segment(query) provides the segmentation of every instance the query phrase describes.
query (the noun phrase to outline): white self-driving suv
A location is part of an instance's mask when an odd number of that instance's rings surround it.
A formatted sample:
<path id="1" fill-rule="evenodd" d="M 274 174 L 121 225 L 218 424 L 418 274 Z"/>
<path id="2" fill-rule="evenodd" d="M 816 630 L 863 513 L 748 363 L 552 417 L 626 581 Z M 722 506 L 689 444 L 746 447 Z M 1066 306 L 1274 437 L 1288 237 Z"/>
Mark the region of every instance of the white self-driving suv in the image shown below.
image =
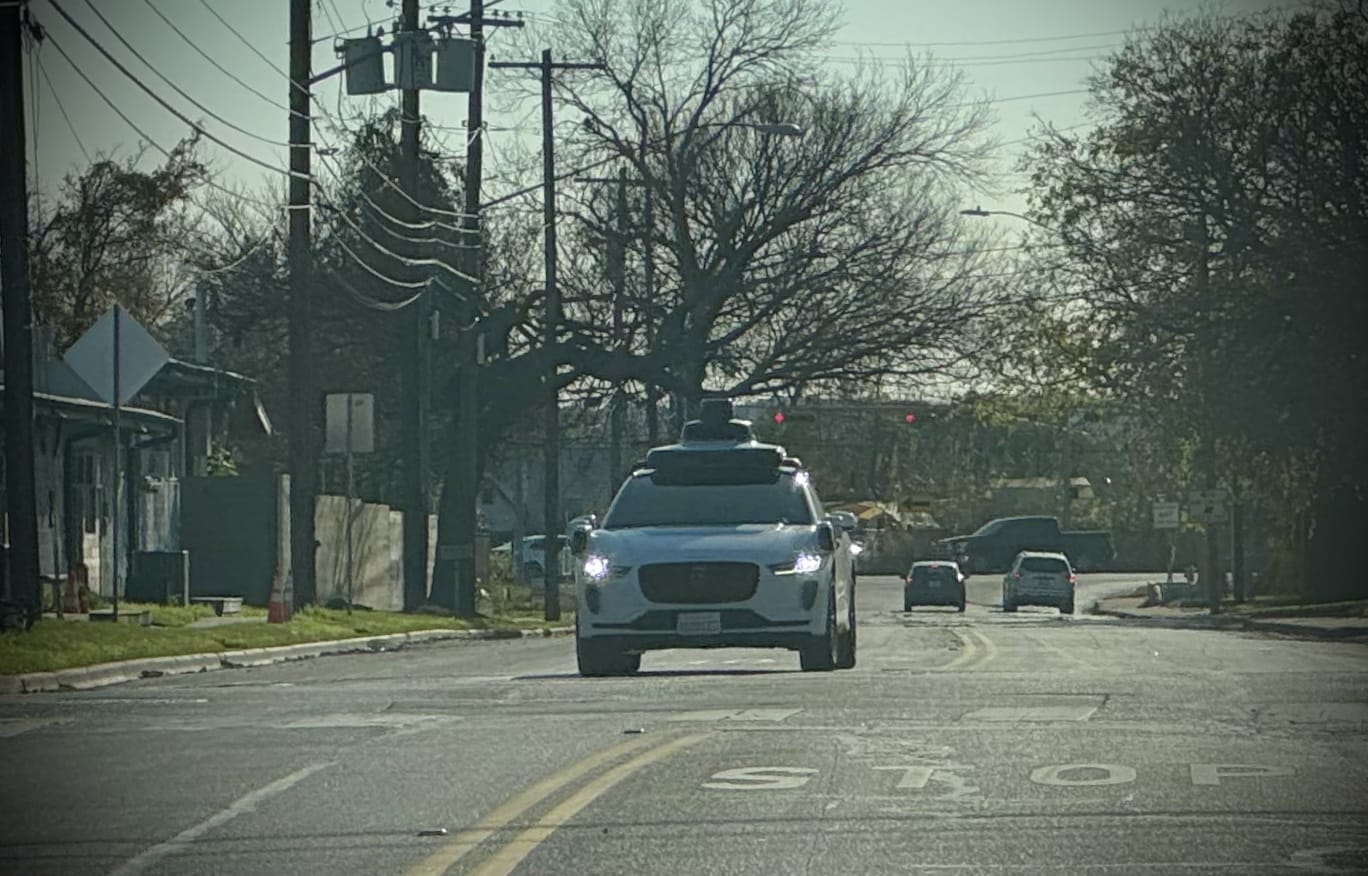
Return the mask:
<path id="1" fill-rule="evenodd" d="M 570 534 L 578 593 L 576 642 L 579 671 L 588 676 L 631 674 L 639 668 L 642 652 L 656 649 L 737 647 L 782 648 L 799 651 L 802 670 L 817 671 L 853 667 L 856 657 L 854 582 L 849 536 L 840 523 L 827 518 L 807 472 L 779 446 L 755 442 L 744 420 L 690 422 L 681 443 L 654 449 L 624 482 L 603 519 Z"/>

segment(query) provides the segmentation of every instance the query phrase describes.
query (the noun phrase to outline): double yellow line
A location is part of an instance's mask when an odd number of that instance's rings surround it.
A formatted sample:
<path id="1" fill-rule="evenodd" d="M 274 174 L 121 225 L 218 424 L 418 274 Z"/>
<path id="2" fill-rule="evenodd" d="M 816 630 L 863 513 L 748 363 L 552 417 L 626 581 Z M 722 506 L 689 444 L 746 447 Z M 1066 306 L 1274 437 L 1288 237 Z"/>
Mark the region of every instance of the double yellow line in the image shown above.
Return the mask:
<path id="1" fill-rule="evenodd" d="M 488 839 L 523 817 L 529 811 L 587 775 L 628 755 L 636 755 L 604 771 L 550 810 L 533 825 L 523 830 L 489 856 L 472 872 L 472 876 L 506 876 L 559 828 L 613 787 L 634 773 L 703 740 L 709 734 L 694 734 L 675 738 L 657 745 L 656 740 L 646 736 L 637 737 L 585 758 L 535 784 L 499 806 L 473 827 L 460 832 L 445 845 L 407 871 L 407 876 L 441 876 Z"/>
<path id="2" fill-rule="evenodd" d="M 961 632 L 960 628 L 951 627 L 950 631 L 960 640 L 964 647 L 961 653 L 948 663 L 937 668 L 937 671 L 970 671 L 980 669 L 997 657 L 998 651 L 997 646 L 983 633 L 972 627 L 962 628 L 967 632 Z"/>

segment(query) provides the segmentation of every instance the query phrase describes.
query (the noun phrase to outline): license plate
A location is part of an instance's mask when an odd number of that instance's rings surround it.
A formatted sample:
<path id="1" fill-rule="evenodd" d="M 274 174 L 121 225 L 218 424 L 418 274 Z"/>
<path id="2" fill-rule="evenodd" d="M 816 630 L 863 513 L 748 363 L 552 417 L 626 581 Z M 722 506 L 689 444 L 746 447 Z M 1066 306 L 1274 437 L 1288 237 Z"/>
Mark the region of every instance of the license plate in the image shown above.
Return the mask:
<path id="1" fill-rule="evenodd" d="M 936 580 L 929 580 L 927 583 L 928 588 L 934 589 L 940 587 L 940 582 Z"/>
<path id="2" fill-rule="evenodd" d="M 716 634 L 721 632 L 721 617 L 719 612 L 693 612 L 689 613 L 682 613 L 677 616 L 676 633 L 684 635 L 701 635 Z"/>

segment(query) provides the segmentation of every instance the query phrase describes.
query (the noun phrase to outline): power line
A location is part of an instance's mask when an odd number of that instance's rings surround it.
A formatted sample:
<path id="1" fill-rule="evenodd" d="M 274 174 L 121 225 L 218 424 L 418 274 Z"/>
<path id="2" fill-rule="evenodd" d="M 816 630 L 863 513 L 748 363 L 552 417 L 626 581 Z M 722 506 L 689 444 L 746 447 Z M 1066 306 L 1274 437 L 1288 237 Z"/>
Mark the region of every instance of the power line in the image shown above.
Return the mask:
<path id="1" fill-rule="evenodd" d="M 940 60 L 923 66 L 944 69 L 970 67 L 1002 66 L 1028 64 L 1094 61 L 1107 56 L 1101 54 L 1058 57 L 1012 59 L 976 61 L 964 61 Z M 825 61 L 833 63 L 856 64 L 872 63 L 878 66 L 888 66 L 906 63 L 906 58 L 887 56 L 841 56 L 833 55 L 824 57 Z"/>
<path id="2" fill-rule="evenodd" d="M 62 56 L 68 64 L 95 92 L 110 109 L 147 143 L 168 158 L 172 157 L 172 153 L 144 131 L 115 103 L 65 51 L 53 35 L 49 32 L 46 38 Z M 206 177 L 205 184 L 238 200 L 246 201 L 272 212 L 286 208 L 282 204 L 270 204 L 247 197 L 243 193 L 229 189 Z"/>
<path id="3" fill-rule="evenodd" d="M 270 97 L 246 82 L 230 70 L 226 68 L 205 52 L 198 43 L 189 37 L 153 4 L 153 0 L 144 0 L 145 4 L 185 42 L 221 73 L 245 89 L 278 109 L 291 113 L 295 112 L 288 106 Z"/>
<path id="4" fill-rule="evenodd" d="M 289 177 L 293 176 L 293 172 L 243 151 L 222 140 L 172 106 L 109 53 L 99 42 L 65 11 L 57 0 L 50 0 L 51 5 L 69 24 L 126 77 L 166 110 L 206 138 L 244 159 L 272 172 Z"/>
<path id="5" fill-rule="evenodd" d="M 1122 36 L 1146 30 L 1146 27 L 1137 29 L 1119 30 L 1036 37 L 1026 37 L 990 40 L 946 41 L 912 43 L 908 42 L 878 41 L 833 41 L 836 45 L 882 47 L 901 47 L 905 46 L 926 47 L 964 47 L 1027 44 L 1057 42 L 1079 39 L 1091 39 L 1116 36 Z"/>
<path id="6" fill-rule="evenodd" d="M 226 73 L 245 88 L 273 105 L 291 112 L 289 108 L 268 97 L 227 70 L 211 56 L 202 49 L 154 6 L 150 0 L 144 0 L 181 39 L 189 44 L 206 60 L 217 69 Z M 361 191 L 360 195 L 378 214 L 394 224 L 414 230 L 427 230 L 435 227 L 445 230 L 462 230 L 458 227 L 433 220 L 422 222 L 409 222 L 394 216 L 374 201 L 368 192 Z M 314 96 L 314 101 L 318 106 L 334 135 L 345 139 L 346 133 L 323 108 L 321 102 Z M 366 156 L 362 154 L 363 161 L 388 185 L 395 187 L 387 175 Z M 431 242 L 434 238 L 422 239 L 409 238 L 385 228 L 392 237 L 417 242 Z M 341 172 L 325 151 L 317 152 L 336 174 Z M 288 79 L 288 75 L 258 51 L 257 54 L 280 74 Z M 317 130 L 325 146 L 335 148 L 333 143 L 324 136 L 321 125 Z M 242 41 L 246 39 L 220 17 L 220 21 Z M 446 244 L 450 246 L 464 247 L 468 244 Z M 248 43 L 249 48 L 256 49 Z"/>
<path id="7" fill-rule="evenodd" d="M 369 297 L 355 288 L 346 278 L 336 271 L 329 271 L 333 279 L 354 302 L 366 308 L 380 312 L 393 313 L 404 309 L 421 300 L 423 293 L 422 288 L 407 298 L 396 301 L 382 301 Z M 407 285 L 386 278 L 386 282 L 391 282 L 401 285 Z M 425 283 L 419 285 L 426 287 Z"/>
<path id="8" fill-rule="evenodd" d="M 282 69 L 220 14 L 214 8 L 207 0 L 200 0 L 201 5 L 231 33 L 260 59 L 289 82 L 295 88 L 307 91 L 312 102 L 316 105 L 323 120 L 328 123 L 340 137 L 340 127 L 319 98 L 306 86 L 291 80 L 289 74 Z M 364 152 L 359 152 L 360 158 L 379 176 L 386 186 L 397 192 L 418 210 L 459 219 L 467 218 L 464 214 L 423 205 L 413 197 L 372 162 Z"/>
<path id="9" fill-rule="evenodd" d="M 288 148 L 290 144 L 286 141 L 271 139 L 239 126 L 218 114 L 197 100 L 180 87 L 143 56 L 109 21 L 100 11 L 93 0 L 85 0 L 86 4 L 96 16 L 123 46 L 147 68 L 184 99 L 219 122 L 240 133 L 269 145 Z"/>
<path id="10" fill-rule="evenodd" d="M 94 163 L 91 156 L 65 108 L 61 98 L 47 72 L 40 53 L 36 52 L 34 54 L 39 72 L 46 83 L 65 122 L 88 164 Z"/>

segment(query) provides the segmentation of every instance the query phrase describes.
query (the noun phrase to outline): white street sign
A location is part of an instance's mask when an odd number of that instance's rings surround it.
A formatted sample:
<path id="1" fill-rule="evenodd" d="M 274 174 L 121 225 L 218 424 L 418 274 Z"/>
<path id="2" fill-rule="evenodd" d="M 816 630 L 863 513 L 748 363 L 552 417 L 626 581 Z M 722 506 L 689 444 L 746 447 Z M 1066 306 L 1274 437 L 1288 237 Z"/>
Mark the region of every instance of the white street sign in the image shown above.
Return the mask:
<path id="1" fill-rule="evenodd" d="M 1171 501 L 1155 501 L 1152 506 L 1153 524 L 1154 529 L 1177 529 L 1180 525 L 1180 503 Z"/>
<path id="2" fill-rule="evenodd" d="M 118 312 L 118 363 L 119 381 L 118 404 L 123 405 L 133 398 L 170 359 L 169 353 L 127 311 L 116 305 L 98 319 L 62 356 L 71 369 L 94 391 L 99 399 L 111 405 L 115 403 L 114 378 L 114 357 L 115 313 Z"/>
<path id="3" fill-rule="evenodd" d="M 325 453 L 368 453 L 374 451 L 374 410 L 373 395 L 368 393 L 345 393 L 326 395 Z"/>

